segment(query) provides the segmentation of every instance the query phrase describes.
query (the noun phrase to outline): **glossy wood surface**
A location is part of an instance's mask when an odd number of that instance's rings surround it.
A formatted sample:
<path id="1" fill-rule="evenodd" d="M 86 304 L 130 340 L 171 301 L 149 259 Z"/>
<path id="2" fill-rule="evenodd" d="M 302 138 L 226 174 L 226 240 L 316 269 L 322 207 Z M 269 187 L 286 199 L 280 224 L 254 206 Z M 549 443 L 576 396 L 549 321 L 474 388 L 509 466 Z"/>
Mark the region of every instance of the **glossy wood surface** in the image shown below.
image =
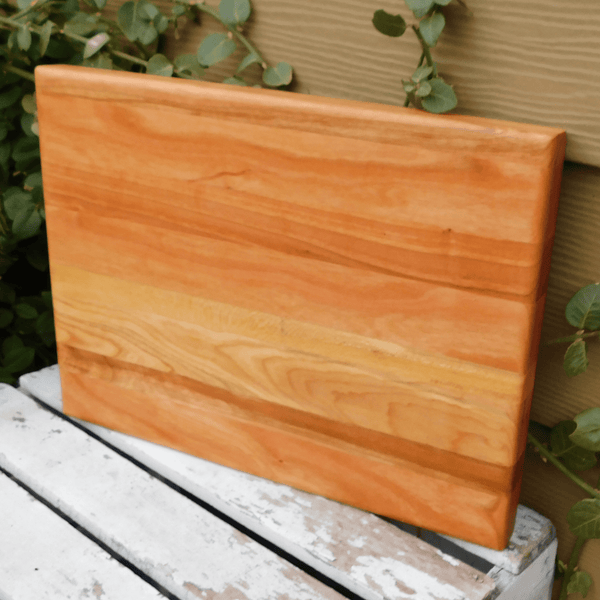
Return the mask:
<path id="1" fill-rule="evenodd" d="M 556 212 L 565 137 L 561 130 L 469 117 L 428 115 L 411 109 L 66 66 L 44 66 L 35 70 L 56 324 L 67 413 L 378 513 L 498 548 L 505 544 L 514 518 Z"/>

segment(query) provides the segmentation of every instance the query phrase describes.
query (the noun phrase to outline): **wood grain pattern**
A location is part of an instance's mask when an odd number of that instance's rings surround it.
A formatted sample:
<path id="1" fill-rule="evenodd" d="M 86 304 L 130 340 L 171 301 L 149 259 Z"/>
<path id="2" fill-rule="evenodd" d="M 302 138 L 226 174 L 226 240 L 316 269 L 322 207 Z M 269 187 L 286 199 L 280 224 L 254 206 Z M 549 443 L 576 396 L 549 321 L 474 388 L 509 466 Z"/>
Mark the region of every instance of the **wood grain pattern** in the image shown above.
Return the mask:
<path id="1" fill-rule="evenodd" d="M 535 366 L 564 149 L 565 134 L 555 129 L 467 117 L 435 116 L 408 109 L 65 66 L 36 68 L 44 182 L 57 332 L 66 412 L 366 509 L 495 547 L 505 545 L 514 515 Z M 460 512 L 469 513 L 468 532 Z M 456 500 L 456 514 L 446 509 Z"/>
<path id="2" fill-rule="evenodd" d="M 600 87 L 600 9 L 597 0 L 543 0 L 528 4 L 520 0 L 469 0 L 467 4 L 472 14 L 468 14 L 455 2 L 444 8 L 447 25 L 433 54 L 443 76 L 454 86 L 459 99 L 458 113 L 533 123 L 563 128 L 568 132 L 567 156 L 570 160 L 600 167 L 600 124 L 597 117 Z M 402 38 L 388 38 L 378 33 L 370 23 L 375 10 L 382 8 L 393 14 L 402 14 L 409 24 L 417 22 L 403 1 L 393 0 L 253 0 L 254 16 L 247 30 L 251 39 L 272 64 L 285 60 L 294 66 L 296 77 L 295 91 L 309 94 L 401 105 L 404 99 L 401 79 L 408 79 L 415 69 L 420 52 L 418 41 L 410 29 Z M 195 53 L 204 36 L 223 29 L 209 18 L 204 18 L 201 26 L 191 23 L 184 25 L 178 41 L 168 32 L 167 54 L 172 57 L 185 52 Z M 207 69 L 206 78 L 211 81 L 220 81 L 232 75 L 244 54 L 241 48 L 232 58 Z M 250 67 L 249 82 L 259 81 L 259 67 Z M 168 0 L 158 0 L 167 14 L 170 9 Z M 109 1 L 116 13 L 117 0 Z M 208 3 L 217 6 L 217 0 Z"/>

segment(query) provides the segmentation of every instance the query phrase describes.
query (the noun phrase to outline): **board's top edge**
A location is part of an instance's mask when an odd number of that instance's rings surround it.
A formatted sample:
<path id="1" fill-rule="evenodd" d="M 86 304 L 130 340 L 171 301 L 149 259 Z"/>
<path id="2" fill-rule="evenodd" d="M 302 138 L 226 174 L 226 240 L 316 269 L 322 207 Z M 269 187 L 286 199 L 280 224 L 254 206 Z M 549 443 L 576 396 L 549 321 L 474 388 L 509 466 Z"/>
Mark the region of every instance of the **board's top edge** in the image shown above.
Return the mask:
<path id="1" fill-rule="evenodd" d="M 186 102 L 181 96 L 214 102 L 229 103 L 231 107 L 249 105 L 266 110 L 293 110 L 302 113 L 320 113 L 324 116 L 334 116 L 340 118 L 380 121 L 408 126 L 437 128 L 443 130 L 459 130 L 479 135 L 509 137 L 544 145 L 554 141 L 563 142 L 567 133 L 562 129 L 539 125 L 461 115 L 434 114 L 418 109 L 354 100 L 315 96 L 271 89 L 246 87 L 145 74 L 106 70 L 72 65 L 41 65 L 35 68 L 36 94 L 38 98 L 47 94 L 104 99 L 139 101 L 158 103 L 167 102 L 173 106 Z"/>

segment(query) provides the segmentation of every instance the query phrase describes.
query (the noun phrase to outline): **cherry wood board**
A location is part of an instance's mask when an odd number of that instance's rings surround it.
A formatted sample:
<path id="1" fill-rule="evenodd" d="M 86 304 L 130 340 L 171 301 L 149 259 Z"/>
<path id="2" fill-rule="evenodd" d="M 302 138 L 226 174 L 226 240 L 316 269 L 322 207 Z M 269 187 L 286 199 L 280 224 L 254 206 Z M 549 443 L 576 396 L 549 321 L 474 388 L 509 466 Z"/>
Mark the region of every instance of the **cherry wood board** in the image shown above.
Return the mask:
<path id="1" fill-rule="evenodd" d="M 473 117 L 432 115 L 413 109 L 129 73 L 56 65 L 36 67 L 36 89 L 53 296 L 65 413 L 382 515 L 494 548 L 505 547 L 514 523 L 565 147 L 563 130 Z"/>

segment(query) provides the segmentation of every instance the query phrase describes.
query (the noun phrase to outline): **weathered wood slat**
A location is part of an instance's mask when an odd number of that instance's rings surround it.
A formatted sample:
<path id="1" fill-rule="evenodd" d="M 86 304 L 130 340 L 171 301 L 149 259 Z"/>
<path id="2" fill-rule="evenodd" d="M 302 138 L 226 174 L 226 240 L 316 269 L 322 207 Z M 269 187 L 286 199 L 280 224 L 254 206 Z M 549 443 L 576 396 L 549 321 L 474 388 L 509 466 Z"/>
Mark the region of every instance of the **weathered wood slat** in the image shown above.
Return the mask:
<path id="1" fill-rule="evenodd" d="M 59 351 L 68 413 L 388 516 L 500 548 L 505 546 L 514 516 L 543 304 L 564 146 L 564 132 L 548 128 L 472 118 L 428 115 L 413 110 L 227 86 L 53 65 L 36 69 L 46 204 Z M 63 123 L 65 102 L 69 105 L 69 123 Z M 422 364 L 413 376 L 409 362 Z"/>
<path id="2" fill-rule="evenodd" d="M 438 581 L 457 585 L 456 580 L 464 582 L 464 563 L 442 555 L 436 548 L 444 548 L 436 534 L 424 532 L 426 545 L 373 515 L 257 477 L 236 471 L 83 421 L 78 421 L 88 429 L 162 475 L 336 581 L 369 600 L 404 598 L 401 591 L 411 583 L 411 568 L 419 567 L 422 572 L 421 581 L 425 588 L 430 574 L 436 574 Z M 500 552 L 452 538 L 448 540 L 495 566 L 488 573 L 494 579 L 500 600 L 546 600 L 548 587 L 551 583 L 556 544 L 554 529 L 549 521 L 524 506 L 519 506 L 515 528 L 507 549 Z M 56 366 L 21 377 L 20 384 L 25 390 L 57 410 L 63 410 L 59 372 Z M 466 588 L 462 588 L 470 599 L 485 593 L 485 577 L 467 570 Z M 391 561 L 390 549 L 401 549 L 406 553 L 400 558 Z M 390 586 L 390 575 L 400 583 L 396 587 Z M 429 596 L 422 587 L 416 586 L 425 599 Z M 367 563 L 371 565 L 367 572 L 363 569 Z"/>
<path id="3" fill-rule="evenodd" d="M 80 421 L 86 428 L 188 491 L 367 600 L 402 600 L 411 588 L 419 600 L 434 600 L 437 596 L 452 595 L 452 588 L 456 588 L 459 599 L 463 595 L 470 600 L 487 598 L 494 588 L 492 581 L 483 574 L 372 514 L 245 473 L 233 470 L 171 449 L 85 422 Z M 21 377 L 20 383 L 26 391 L 58 410 L 63 410 L 58 368 L 54 367 Z"/>
<path id="4" fill-rule="evenodd" d="M 180 494 L 138 468 L 129 461 L 61 418 L 52 414 L 24 395 L 4 384 L 0 405 L 0 465 L 71 518 L 172 593 L 182 598 L 224 598 L 233 596 L 245 600 L 268 600 L 287 596 L 300 600 L 339 600 L 340 595 L 247 537 Z"/>
<path id="5" fill-rule="evenodd" d="M 37 500 L 4 474 L 0 473 L 0 599 L 5 600 L 27 600 L 77 598 L 109 598 L 113 600 L 146 600 L 164 598 L 157 590 L 114 559 L 97 545 L 58 516 L 49 508 Z M 4 388 L 0 393 L 1 401 L 6 400 L 7 392 Z M 12 417 L 19 422 L 20 416 L 16 414 Z"/>

